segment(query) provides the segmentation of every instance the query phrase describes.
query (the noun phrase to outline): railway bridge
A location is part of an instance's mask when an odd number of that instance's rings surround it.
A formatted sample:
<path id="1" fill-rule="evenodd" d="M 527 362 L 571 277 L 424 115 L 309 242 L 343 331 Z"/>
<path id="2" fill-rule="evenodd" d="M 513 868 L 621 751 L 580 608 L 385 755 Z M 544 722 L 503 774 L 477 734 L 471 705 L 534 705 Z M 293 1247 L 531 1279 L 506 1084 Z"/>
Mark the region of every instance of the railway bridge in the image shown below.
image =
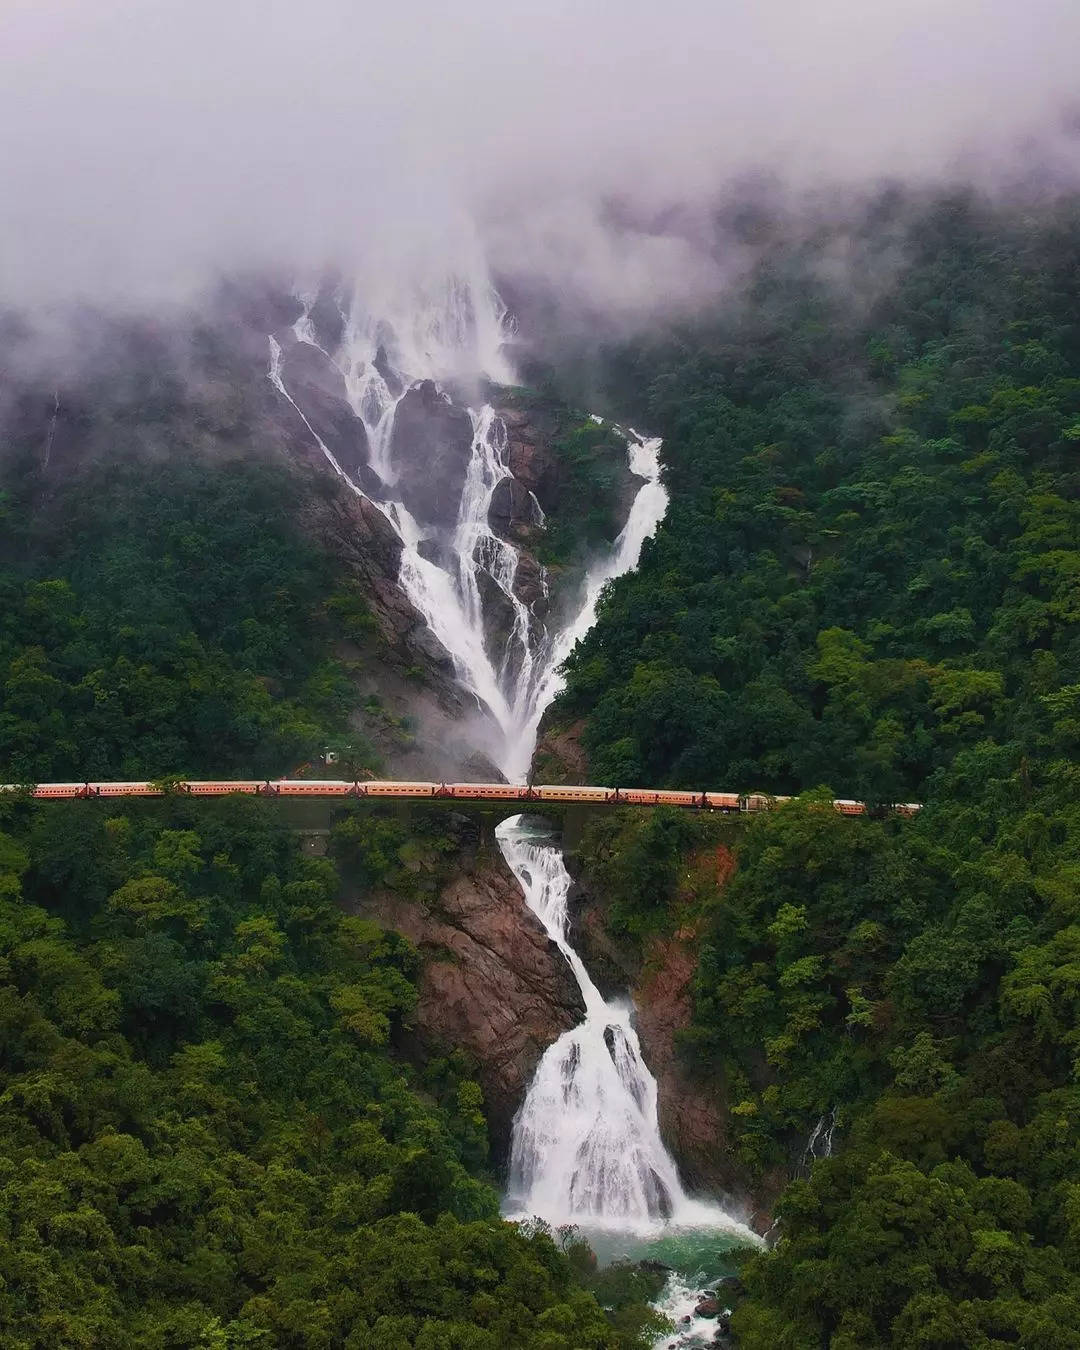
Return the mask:
<path id="1" fill-rule="evenodd" d="M 302 779 L 254 780 L 176 780 L 160 781 L 98 781 L 22 784 L 0 784 L 0 792 L 25 792 L 35 800 L 96 799 L 122 797 L 161 797 L 171 793 L 196 797 L 217 797 L 234 794 L 279 798 L 342 799 L 354 798 L 436 800 L 509 803 L 524 806 L 534 802 L 552 805 L 667 806 L 732 814 L 764 811 L 791 799 L 758 792 L 662 789 L 584 785 L 546 785 L 495 783 L 444 783 L 392 780 L 330 780 Z M 862 816 L 877 810 L 912 816 L 920 809 L 920 803 L 893 803 L 874 808 L 854 799 L 833 799 L 834 810 L 843 815 Z"/>

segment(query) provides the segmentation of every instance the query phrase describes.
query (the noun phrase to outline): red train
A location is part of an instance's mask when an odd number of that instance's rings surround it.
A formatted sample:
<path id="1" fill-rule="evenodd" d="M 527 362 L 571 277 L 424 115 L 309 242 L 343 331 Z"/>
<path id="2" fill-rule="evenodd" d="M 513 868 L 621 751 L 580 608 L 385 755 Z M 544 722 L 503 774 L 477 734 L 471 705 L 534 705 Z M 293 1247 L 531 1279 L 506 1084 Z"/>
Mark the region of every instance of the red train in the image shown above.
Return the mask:
<path id="1" fill-rule="evenodd" d="M 582 785 L 516 785 L 501 783 L 436 783 L 432 782 L 284 779 L 280 780 L 184 780 L 171 785 L 175 791 L 195 796 L 218 796 L 231 793 L 294 797 L 356 797 L 482 800 L 522 803 L 534 802 L 656 806 L 665 805 L 730 813 L 762 812 L 791 799 L 760 793 L 748 793 L 607 787 Z M 36 784 L 31 795 L 41 800 L 128 796 L 149 797 L 162 796 L 165 789 L 154 782 L 81 782 Z M 865 803 L 849 799 L 834 799 L 834 808 L 843 815 L 867 815 L 869 809 Z M 895 803 L 885 809 L 911 817 L 921 808 L 919 803 Z M 18 785 L 0 785 L 0 791 L 18 790 Z"/>

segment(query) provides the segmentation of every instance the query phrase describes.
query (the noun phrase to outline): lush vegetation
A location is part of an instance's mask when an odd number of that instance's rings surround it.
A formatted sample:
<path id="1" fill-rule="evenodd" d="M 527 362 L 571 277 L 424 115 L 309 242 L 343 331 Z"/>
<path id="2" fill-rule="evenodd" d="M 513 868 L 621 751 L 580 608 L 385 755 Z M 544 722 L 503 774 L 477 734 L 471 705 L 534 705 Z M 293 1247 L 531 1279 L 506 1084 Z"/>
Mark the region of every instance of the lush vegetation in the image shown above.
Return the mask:
<path id="1" fill-rule="evenodd" d="M 415 1005 L 418 955 L 406 940 L 341 911 L 336 866 L 303 856 L 275 803 L 255 800 L 35 804 L 9 793 L 0 810 L 0 1343 L 30 1349 L 277 1346 L 374 1350 L 630 1350 L 645 1343 L 654 1321 L 641 1280 L 597 1274 L 574 1234 L 519 1229 L 500 1220 L 479 1088 L 458 1054 L 411 1066 L 396 1049 Z M 352 772 L 370 759 L 346 725 L 355 690 L 334 651 L 372 641 L 372 621 L 359 590 L 342 584 L 331 559 L 304 537 L 297 517 L 314 485 L 256 459 L 106 454 L 88 459 L 69 482 L 45 481 L 15 447 L 5 462 L 0 579 L 0 780 L 277 775 L 332 745 Z M 359 811 L 341 820 L 333 844 L 354 894 L 389 883 L 427 900 L 458 846 L 433 819 Z"/>
<path id="2" fill-rule="evenodd" d="M 622 931 L 639 938 L 663 926 L 697 924 L 701 948 L 686 1062 L 714 1082 L 731 1109 L 724 1147 L 758 1186 L 786 1169 L 776 1249 L 750 1260 L 734 1324 L 744 1350 L 1080 1346 L 1080 1090 L 1077 1085 L 1080 882 L 1080 606 L 1080 210 L 1071 204 L 1023 218 L 955 197 L 907 222 L 904 263 L 853 318 L 849 297 L 821 283 L 816 251 L 772 250 L 754 281 L 745 311 L 660 351 L 624 353 L 623 372 L 650 373 L 646 396 L 658 430 L 666 431 L 672 516 L 636 575 L 617 584 L 572 665 L 566 714 L 585 714 L 594 779 L 805 791 L 798 801 L 745 824 L 734 877 L 723 886 L 685 885 L 686 859 L 705 842 L 699 824 L 682 843 L 661 820 L 610 822 L 592 843 Z M 877 801 L 926 800 L 918 819 L 840 819 L 827 804 L 833 792 Z M 806 1141 L 820 1120 L 836 1122 L 834 1156 L 813 1162 Z"/>
<path id="3" fill-rule="evenodd" d="M 540 560 L 548 565 L 559 565 L 610 546 L 620 531 L 621 509 L 625 508 L 627 481 L 625 442 L 608 428 L 588 419 L 578 421 L 563 415 L 551 444 L 558 463 L 560 484 L 558 512 L 549 518 L 537 549 Z"/>
<path id="4" fill-rule="evenodd" d="M 342 666 L 330 656 L 332 639 L 354 637 L 371 624 L 360 597 L 335 578 L 330 558 L 304 538 L 291 511 L 311 487 L 270 462 L 176 455 L 155 464 L 135 456 L 112 456 L 85 466 L 67 482 L 46 485 L 24 460 L 5 458 L 0 496 L 0 781 L 154 778 L 168 774 L 210 777 L 270 776 L 286 773 L 331 744 L 358 768 L 371 756 L 345 726 L 354 691 Z"/>
<path id="5" fill-rule="evenodd" d="M 20 1347 L 339 1347 L 440 1350 L 630 1348 L 647 1322 L 638 1288 L 624 1289 L 609 1318 L 581 1284 L 588 1267 L 543 1231 L 522 1232 L 498 1219 L 496 1192 L 482 1177 L 487 1147 L 480 1092 L 454 1058 L 431 1063 L 419 1078 L 393 1055 L 390 1042 L 413 1008 L 416 953 L 405 940 L 339 910 L 335 869 L 324 859 L 304 859 L 271 804 L 248 800 L 196 804 L 182 798 L 127 807 L 113 816 L 105 805 L 6 803 L 0 843 L 0 1341 Z"/>
<path id="6" fill-rule="evenodd" d="M 635 481 L 627 468 L 625 440 L 608 424 L 600 422 L 558 396 L 550 376 L 539 376 L 537 389 L 524 387 L 499 393 L 499 403 L 529 413 L 551 451 L 550 498 L 541 506 L 554 507 L 546 517 L 544 530 L 535 541 L 535 554 L 547 568 L 582 567 L 597 551 L 609 547 L 619 534 Z"/>
<path id="7" fill-rule="evenodd" d="M 605 376 L 614 403 L 664 434 L 672 510 L 637 574 L 615 584 L 571 665 L 561 716 L 583 719 L 593 780 L 775 790 L 800 799 L 738 826 L 677 813 L 625 813 L 597 823 L 584 853 L 627 945 L 679 927 L 701 948 L 685 1060 L 729 1105 L 722 1148 L 753 1190 L 785 1175 L 777 1246 L 748 1260 L 734 1324 L 744 1350 L 1080 1348 L 1080 600 L 1080 208 L 1070 202 L 1021 213 L 957 195 L 926 206 L 890 194 L 853 230 L 766 248 L 745 295 L 707 325 L 610 355 Z M 595 1276 L 576 1237 L 518 1231 L 498 1221 L 478 1090 L 456 1057 L 409 1069 L 393 1048 L 411 1013 L 416 956 L 407 944 L 339 911 L 334 867 L 300 857 L 265 802 L 33 805 L 8 798 L 0 834 L 0 1329 L 13 1346 L 417 1346 L 429 1350 L 632 1346 L 647 1332 L 642 1271 Z M 148 475 L 120 461 L 44 498 L 32 474 L 9 471 L 0 574 L 0 762 L 6 779 L 277 771 L 343 732 L 349 692 L 330 645 L 366 619 L 292 523 L 277 469 L 168 459 Z M 450 846 L 434 823 L 355 812 L 338 825 L 334 853 L 356 889 L 406 880 Z M 592 431 L 562 448 L 585 516 L 614 500 L 593 491 L 601 445 Z M 918 818 L 842 819 L 828 806 L 831 794 L 926 802 Z M 833 1156 L 813 1159 L 806 1142 L 820 1121 L 835 1124 Z M 717 843 L 737 844 L 734 876 L 717 881 Z M 832 274 L 841 241 L 854 263 L 839 285 Z"/>
<path id="8" fill-rule="evenodd" d="M 665 436 L 664 455 L 672 498 L 668 521 L 637 573 L 614 586 L 597 624 L 573 657 L 563 713 L 590 712 L 585 738 L 595 781 L 793 790 L 827 781 L 848 795 L 891 801 L 921 796 L 933 772 L 987 737 L 1005 741 L 1022 734 L 1037 699 L 1080 681 L 1080 650 L 1074 645 L 1079 515 L 1073 487 L 1080 444 L 1080 328 L 1076 304 L 1078 225 L 1073 214 L 1013 220 L 961 199 L 942 202 L 908 228 L 908 262 L 870 311 L 855 314 L 849 294 L 820 280 L 818 250 L 769 252 L 740 310 L 676 344 L 624 354 L 619 378 L 627 400 L 645 390 L 644 413 Z"/>

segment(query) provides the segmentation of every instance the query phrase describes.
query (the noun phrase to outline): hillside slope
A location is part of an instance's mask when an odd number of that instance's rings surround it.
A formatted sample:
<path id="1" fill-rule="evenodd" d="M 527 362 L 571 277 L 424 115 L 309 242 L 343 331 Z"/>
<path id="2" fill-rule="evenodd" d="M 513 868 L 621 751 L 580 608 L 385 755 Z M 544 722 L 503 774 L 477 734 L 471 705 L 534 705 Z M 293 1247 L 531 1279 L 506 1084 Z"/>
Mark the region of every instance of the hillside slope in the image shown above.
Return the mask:
<path id="1" fill-rule="evenodd" d="M 1080 1117 L 1074 1058 L 1080 1027 L 1074 989 L 1080 813 L 1075 761 L 1080 733 L 1080 205 L 1068 201 L 1017 213 L 965 195 L 907 204 L 892 196 L 874 206 L 858 248 L 873 262 L 876 239 L 901 240 L 864 303 L 852 304 L 853 268 L 839 286 L 824 280 L 835 240 L 769 248 L 741 304 L 669 344 L 620 352 L 608 368 L 613 387 L 627 395 L 636 378 L 665 441 L 672 508 L 638 573 L 613 585 L 595 627 L 575 653 L 559 718 L 580 721 L 592 780 L 801 791 L 801 800 L 745 824 L 727 883 L 686 889 L 682 878 L 708 839 L 709 821 L 627 817 L 586 840 L 584 866 L 606 886 L 609 929 L 646 955 L 692 922 L 698 951 L 692 1011 L 682 1027 L 683 1071 L 722 1096 L 727 1114 L 715 1145 L 767 1189 L 778 1167 L 791 1179 L 777 1206 L 780 1242 L 749 1263 L 734 1325 L 745 1348 L 1080 1345 L 1080 1261 L 1074 1215 Z M 843 820 L 828 805 L 831 794 L 926 802 L 917 819 Z"/>

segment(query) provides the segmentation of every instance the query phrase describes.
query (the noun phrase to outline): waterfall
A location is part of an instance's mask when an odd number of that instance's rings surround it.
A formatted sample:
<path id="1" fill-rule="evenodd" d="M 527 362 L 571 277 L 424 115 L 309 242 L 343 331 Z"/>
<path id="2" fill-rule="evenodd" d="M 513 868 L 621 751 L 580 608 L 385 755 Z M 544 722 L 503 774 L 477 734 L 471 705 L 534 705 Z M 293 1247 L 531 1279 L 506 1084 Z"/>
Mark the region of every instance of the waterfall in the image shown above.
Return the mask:
<path id="1" fill-rule="evenodd" d="M 814 1160 L 832 1157 L 833 1139 L 836 1126 L 836 1110 L 832 1109 L 820 1117 L 809 1137 L 802 1156 L 802 1166 L 807 1169 Z"/>
<path id="2" fill-rule="evenodd" d="M 659 1133 L 656 1082 L 643 1060 L 629 1000 L 604 1000 L 568 939 L 567 904 L 571 881 L 560 850 L 549 840 L 537 837 L 520 815 L 500 823 L 495 835 L 505 860 L 520 883 L 527 902 L 571 967 L 585 1003 L 585 1020 L 554 1042 L 543 1056 L 514 1123 L 506 1210 L 514 1217 L 539 1216 L 554 1225 L 579 1224 L 587 1227 L 650 1231 L 665 1224 L 723 1229 L 755 1243 L 756 1235 L 717 1206 L 688 1196 Z"/>
<path id="3" fill-rule="evenodd" d="M 520 551 L 490 529 L 489 513 L 496 486 L 509 476 L 506 427 L 489 403 L 469 411 L 474 434 L 456 521 L 451 531 L 413 517 L 396 492 L 401 468 L 393 463 L 392 437 L 397 406 L 417 380 L 452 381 L 481 373 L 497 383 L 513 379 L 504 349 L 514 333 L 506 309 L 480 268 L 469 274 L 409 285 L 407 300 L 391 294 L 359 300 L 342 295 L 332 302 L 341 336 L 323 338 L 315 314 L 327 301 L 315 291 L 300 294 L 304 312 L 292 328 L 295 339 L 317 348 L 341 373 L 351 408 L 363 423 L 368 440 L 370 465 L 385 489 L 377 504 L 403 539 L 398 583 L 451 657 L 457 679 L 494 721 L 498 741 L 492 756 L 509 782 L 526 781 L 542 716 L 564 684 L 559 669 L 580 637 L 593 625 L 601 589 L 608 581 L 636 566 L 645 540 L 655 531 L 667 508 L 667 494 L 660 482 L 659 441 L 614 428 L 627 442 L 629 468 L 643 481 L 613 549 L 591 567 L 565 626 L 550 632 L 515 591 Z M 283 384 L 281 344 L 271 335 L 269 377 L 279 392 L 296 410 L 335 471 L 359 491 Z M 496 595 L 510 620 L 495 652 L 485 634 L 485 603 Z"/>

